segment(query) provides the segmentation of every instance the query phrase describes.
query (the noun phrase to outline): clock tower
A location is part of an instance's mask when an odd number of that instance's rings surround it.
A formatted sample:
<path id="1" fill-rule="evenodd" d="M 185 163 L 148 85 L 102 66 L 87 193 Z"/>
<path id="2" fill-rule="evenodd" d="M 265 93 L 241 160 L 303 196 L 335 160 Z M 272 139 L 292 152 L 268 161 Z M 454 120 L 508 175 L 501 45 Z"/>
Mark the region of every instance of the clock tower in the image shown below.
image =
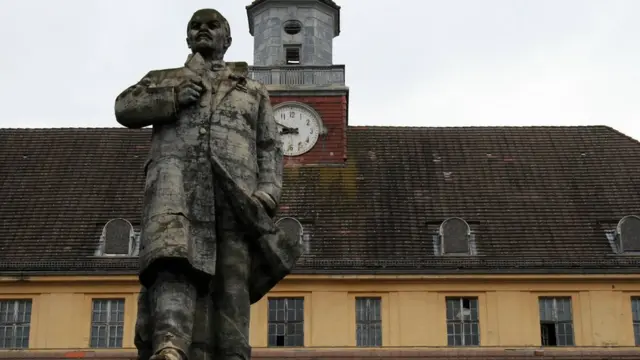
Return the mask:
<path id="1" fill-rule="evenodd" d="M 333 39 L 340 34 L 340 8 L 333 0 L 257 0 L 247 7 L 249 30 L 254 39 L 254 65 L 250 67 L 249 73 L 252 78 L 264 83 L 269 91 L 274 110 L 274 116 L 279 125 L 285 156 L 285 166 L 342 165 L 346 159 L 346 138 L 348 106 L 348 89 L 345 85 L 345 66 L 333 64 Z"/>

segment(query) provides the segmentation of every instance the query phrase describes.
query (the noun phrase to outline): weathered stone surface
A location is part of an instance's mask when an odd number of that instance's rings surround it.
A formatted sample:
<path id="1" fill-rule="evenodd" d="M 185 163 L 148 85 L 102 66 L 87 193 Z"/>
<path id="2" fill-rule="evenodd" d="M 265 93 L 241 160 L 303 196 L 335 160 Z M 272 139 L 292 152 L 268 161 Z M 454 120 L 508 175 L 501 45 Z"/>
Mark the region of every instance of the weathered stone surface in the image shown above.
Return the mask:
<path id="1" fill-rule="evenodd" d="M 116 120 L 128 128 L 153 127 L 150 153 L 144 168 L 146 179 L 141 227 L 140 270 L 141 289 L 135 339 L 140 360 L 221 359 L 249 359 L 251 352 L 248 340 L 250 304 L 259 300 L 279 281 L 289 273 L 302 251 L 297 239 L 290 239 L 273 223 L 282 188 L 282 154 L 281 144 L 268 93 L 264 85 L 246 77 L 246 63 L 227 64 L 222 59 L 231 42 L 228 21 L 214 9 L 204 9 L 195 12 L 187 28 L 187 42 L 192 53 L 183 67 L 151 71 L 138 82 L 121 93 L 115 101 Z"/>

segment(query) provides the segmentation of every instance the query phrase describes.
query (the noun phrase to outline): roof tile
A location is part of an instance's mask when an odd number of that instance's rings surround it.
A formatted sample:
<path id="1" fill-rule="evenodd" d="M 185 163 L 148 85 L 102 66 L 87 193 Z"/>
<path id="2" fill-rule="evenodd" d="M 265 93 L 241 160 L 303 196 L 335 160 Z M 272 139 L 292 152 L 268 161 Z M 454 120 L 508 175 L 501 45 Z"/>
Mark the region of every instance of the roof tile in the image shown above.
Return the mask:
<path id="1" fill-rule="evenodd" d="M 582 127 L 468 127 L 454 128 L 350 127 L 348 131 L 348 158 L 345 166 L 316 166 L 287 168 L 280 215 L 296 217 L 310 233 L 310 252 L 301 259 L 296 271 L 483 271 L 487 270 L 522 271 L 534 269 L 607 269 L 611 271 L 638 271 L 638 256 L 614 256 L 604 231 L 609 230 L 625 215 L 640 214 L 640 143 L 606 126 Z M 72 128 L 64 129 L 0 129 L 0 270 L 80 271 L 105 270 L 132 272 L 138 267 L 135 259 L 105 259 L 93 257 L 104 223 L 119 216 L 138 224 L 144 183 L 142 167 L 148 151 L 150 129 L 136 130 L 113 128 Z M 477 257 L 445 257 L 434 255 L 434 232 L 441 221 L 454 216 L 467 220 L 475 233 Z"/>

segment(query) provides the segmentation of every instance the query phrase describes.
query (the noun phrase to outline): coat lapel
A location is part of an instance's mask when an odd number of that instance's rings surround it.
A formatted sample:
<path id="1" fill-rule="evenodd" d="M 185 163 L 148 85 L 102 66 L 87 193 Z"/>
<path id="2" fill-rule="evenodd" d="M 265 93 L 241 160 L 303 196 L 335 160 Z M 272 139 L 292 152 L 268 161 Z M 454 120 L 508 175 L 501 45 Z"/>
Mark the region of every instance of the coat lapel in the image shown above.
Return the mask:
<path id="1" fill-rule="evenodd" d="M 200 107 L 208 107 L 211 101 L 212 87 L 207 78 L 207 69 L 205 61 L 199 53 L 189 55 L 185 63 L 185 67 L 189 69 L 199 76 L 202 82 L 206 89 L 206 92 L 202 96 L 199 102 Z"/>
<path id="2" fill-rule="evenodd" d="M 196 54 L 189 54 L 189 55 L 185 63 L 185 66 L 197 74 L 201 74 L 206 70 L 206 66 L 205 61 L 199 53 L 194 53 Z"/>
<path id="3" fill-rule="evenodd" d="M 218 109 L 218 107 L 229 93 L 236 87 L 240 78 L 237 76 L 233 75 L 229 68 L 227 67 L 221 70 L 213 84 L 213 88 L 216 89 L 214 95 L 212 105 L 212 110 Z"/>
<path id="4" fill-rule="evenodd" d="M 212 95 L 211 104 L 212 110 L 215 110 L 225 98 L 236 86 L 241 78 L 233 73 L 229 67 L 225 66 L 217 75 L 210 85 L 208 81 L 203 81 L 208 90 Z M 200 53 L 190 54 L 186 62 L 185 66 L 200 76 L 206 78 L 207 66 Z M 200 106 L 206 106 L 208 102 L 204 98 Z"/>

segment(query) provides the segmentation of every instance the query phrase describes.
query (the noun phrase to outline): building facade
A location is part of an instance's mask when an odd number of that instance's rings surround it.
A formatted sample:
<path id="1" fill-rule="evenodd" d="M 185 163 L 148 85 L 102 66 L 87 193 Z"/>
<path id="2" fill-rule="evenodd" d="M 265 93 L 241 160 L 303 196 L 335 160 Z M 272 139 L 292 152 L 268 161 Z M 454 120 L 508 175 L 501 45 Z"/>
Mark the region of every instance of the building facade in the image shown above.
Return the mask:
<path id="1" fill-rule="evenodd" d="M 449 128 L 355 127 L 348 125 L 348 89 L 345 84 L 345 66 L 333 64 L 332 41 L 340 32 L 340 7 L 331 0 L 257 0 L 247 7 L 250 33 L 254 36 L 254 66 L 247 68 L 237 63 L 237 70 L 268 85 L 286 154 L 285 185 L 277 223 L 301 242 L 305 251 L 294 272 L 251 308 L 251 342 L 256 358 L 393 358 L 529 358 L 640 358 L 640 212 L 640 143 L 608 127 L 499 127 Z M 143 166 L 148 150 L 149 130 L 107 129 L 0 129 L 0 215 L 0 358 L 134 357 L 133 334 L 136 315 L 140 207 L 144 182 Z"/>
<path id="2" fill-rule="evenodd" d="M 636 276 L 512 276 L 508 275 L 494 276 L 465 275 L 444 277 L 426 276 L 360 276 L 322 277 L 294 274 L 252 307 L 251 328 L 251 345 L 256 348 L 337 347 L 377 348 L 382 347 L 601 347 L 634 347 L 639 344 L 638 313 L 640 302 Z M 5 349 L 132 349 L 138 287 L 136 276 L 37 276 L 21 280 L 9 277 L 2 278 L 3 291 L 0 302 L 2 318 L 0 345 Z"/>
<path id="3" fill-rule="evenodd" d="M 292 275 L 252 308 L 251 321 L 251 344 L 257 354 L 286 350 L 291 355 L 301 350 L 316 351 L 339 348 L 350 351 L 377 349 L 382 350 L 414 348 L 479 352 L 506 349 L 525 354 L 539 348 L 556 355 L 560 347 L 564 353 L 600 350 L 615 354 L 623 350 L 637 357 L 640 300 L 637 275 L 551 275 L 547 276 L 477 275 L 440 276 L 428 275 L 354 275 L 330 276 Z M 97 275 L 55 276 L 37 275 L 20 279 L 16 277 L 1 277 L 0 313 L 2 317 L 0 345 L 5 349 L 28 350 L 32 352 L 117 351 L 132 355 L 138 285 L 136 277 L 131 275 Z"/>

